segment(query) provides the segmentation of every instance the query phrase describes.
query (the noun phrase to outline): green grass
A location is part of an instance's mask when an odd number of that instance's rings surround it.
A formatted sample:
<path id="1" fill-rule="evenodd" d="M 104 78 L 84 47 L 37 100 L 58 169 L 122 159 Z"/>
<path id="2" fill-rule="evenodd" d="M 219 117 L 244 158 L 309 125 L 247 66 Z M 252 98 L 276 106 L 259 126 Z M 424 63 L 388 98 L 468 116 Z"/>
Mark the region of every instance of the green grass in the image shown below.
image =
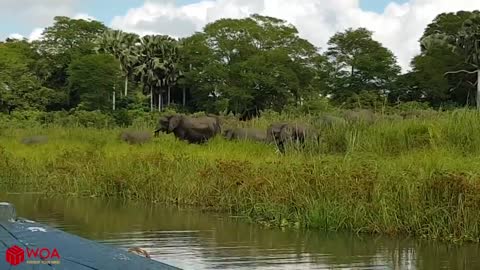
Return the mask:
<path id="1" fill-rule="evenodd" d="M 479 241 L 480 235 L 480 113 L 460 110 L 417 119 L 399 120 L 381 120 L 374 124 L 356 124 L 323 129 L 321 145 L 309 145 L 304 152 L 289 148 L 285 156 L 278 154 L 272 145 L 247 142 L 228 142 L 219 137 L 204 145 L 189 145 L 176 139 L 171 135 L 163 135 L 143 145 L 129 145 L 119 140 L 120 129 L 67 128 L 55 127 L 22 129 L 14 128 L 2 130 L 0 134 L 0 186 L 3 190 L 19 192 L 44 192 L 50 194 L 69 194 L 77 196 L 120 197 L 149 202 L 188 205 L 219 211 L 230 211 L 269 225 L 310 227 L 331 231 L 343 230 L 368 233 L 403 234 L 452 241 Z M 40 145 L 22 145 L 20 138 L 30 135 L 48 135 L 49 143 Z M 263 128 L 276 119 L 265 118 L 249 124 Z M 226 125 L 248 125 L 227 120 Z M 313 121 L 313 117 L 302 117 L 303 121 Z"/>

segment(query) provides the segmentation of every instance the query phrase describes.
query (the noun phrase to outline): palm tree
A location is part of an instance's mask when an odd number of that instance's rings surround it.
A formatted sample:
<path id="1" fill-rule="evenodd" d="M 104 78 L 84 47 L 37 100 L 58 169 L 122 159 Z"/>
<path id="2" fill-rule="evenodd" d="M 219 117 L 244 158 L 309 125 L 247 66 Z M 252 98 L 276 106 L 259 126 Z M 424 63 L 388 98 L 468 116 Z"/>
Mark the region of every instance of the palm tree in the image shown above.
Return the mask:
<path id="1" fill-rule="evenodd" d="M 124 95 L 127 96 L 128 94 L 128 78 L 132 75 L 134 67 L 137 61 L 137 58 L 135 54 L 135 45 L 138 41 L 139 38 L 138 35 L 131 33 L 127 33 L 120 30 L 106 30 L 97 40 L 96 51 L 106 53 L 112 54 L 120 63 L 120 68 L 124 74 L 125 80 Z"/>
<path id="2" fill-rule="evenodd" d="M 167 103 L 170 104 L 170 92 L 171 88 L 176 82 L 180 73 L 178 70 L 178 57 L 176 40 L 166 35 L 147 35 L 139 39 L 139 46 L 136 47 L 137 64 L 134 69 L 134 73 L 137 77 L 144 85 L 144 89 L 150 92 L 151 102 L 151 110 L 153 110 L 154 96 L 158 96 L 158 109 L 161 110 L 163 105 L 162 96 L 164 92 L 164 87 L 167 87 Z"/>
<path id="3" fill-rule="evenodd" d="M 168 63 L 166 77 L 167 91 L 167 105 L 170 105 L 171 99 L 171 88 L 174 87 L 183 73 L 180 69 L 179 64 L 180 60 L 179 51 L 180 46 L 178 42 L 174 42 L 169 44 L 167 54 L 168 55 L 164 55 L 169 59 L 165 62 Z"/>

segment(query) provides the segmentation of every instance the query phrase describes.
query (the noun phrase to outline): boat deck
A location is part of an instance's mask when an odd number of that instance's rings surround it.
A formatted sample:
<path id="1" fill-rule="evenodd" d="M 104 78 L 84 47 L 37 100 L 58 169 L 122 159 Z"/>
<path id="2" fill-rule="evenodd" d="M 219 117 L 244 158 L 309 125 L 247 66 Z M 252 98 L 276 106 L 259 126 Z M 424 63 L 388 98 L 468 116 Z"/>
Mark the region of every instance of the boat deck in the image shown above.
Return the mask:
<path id="1" fill-rule="evenodd" d="M 16 217 L 14 206 L 8 203 L 0 203 L 0 269 L 70 269 L 74 270 L 99 269 L 111 270 L 124 269 L 133 269 L 137 270 L 146 269 L 180 269 L 175 267 L 150 259 L 131 253 L 127 251 L 106 245 L 74 235 L 62 231 L 36 222 Z"/>

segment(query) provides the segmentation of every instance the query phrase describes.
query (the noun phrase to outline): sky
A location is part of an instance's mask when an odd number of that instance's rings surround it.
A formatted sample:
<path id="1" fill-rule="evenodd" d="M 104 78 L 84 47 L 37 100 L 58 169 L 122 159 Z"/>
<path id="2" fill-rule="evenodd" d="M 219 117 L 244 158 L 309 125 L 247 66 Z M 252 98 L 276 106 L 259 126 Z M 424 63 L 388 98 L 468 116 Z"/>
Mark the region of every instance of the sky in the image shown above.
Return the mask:
<path id="1" fill-rule="evenodd" d="M 281 18 L 297 27 L 301 37 L 305 38 L 324 51 L 328 40 L 336 32 L 351 27 L 365 27 L 373 32 L 373 38 L 380 42 L 394 53 L 403 71 L 408 71 L 410 59 L 420 51 L 418 41 L 427 25 L 440 13 L 480 9 L 480 0 L 0 0 L 0 40 L 10 37 L 25 37 L 31 40 L 40 38 L 42 30 L 53 23 L 53 17 L 59 15 L 79 18 L 99 20 L 109 27 L 140 34 L 166 34 L 176 37 L 188 36 L 197 31 L 201 31 L 203 26 L 208 23 L 224 17 L 242 18 L 254 13 Z"/>

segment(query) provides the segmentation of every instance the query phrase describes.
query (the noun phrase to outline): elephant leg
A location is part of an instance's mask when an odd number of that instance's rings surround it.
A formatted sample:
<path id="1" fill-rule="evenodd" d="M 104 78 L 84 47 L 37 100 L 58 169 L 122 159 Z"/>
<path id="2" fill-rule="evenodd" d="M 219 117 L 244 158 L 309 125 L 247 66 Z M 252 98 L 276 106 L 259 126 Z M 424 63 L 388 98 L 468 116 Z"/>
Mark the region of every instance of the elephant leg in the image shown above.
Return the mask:
<path id="1" fill-rule="evenodd" d="M 285 154 L 285 147 L 284 142 L 279 142 L 278 144 L 278 148 L 281 153 L 284 154 Z"/>
<path id="2" fill-rule="evenodd" d="M 158 129 L 154 131 L 154 137 L 158 137 L 159 135 L 160 129 Z"/>

